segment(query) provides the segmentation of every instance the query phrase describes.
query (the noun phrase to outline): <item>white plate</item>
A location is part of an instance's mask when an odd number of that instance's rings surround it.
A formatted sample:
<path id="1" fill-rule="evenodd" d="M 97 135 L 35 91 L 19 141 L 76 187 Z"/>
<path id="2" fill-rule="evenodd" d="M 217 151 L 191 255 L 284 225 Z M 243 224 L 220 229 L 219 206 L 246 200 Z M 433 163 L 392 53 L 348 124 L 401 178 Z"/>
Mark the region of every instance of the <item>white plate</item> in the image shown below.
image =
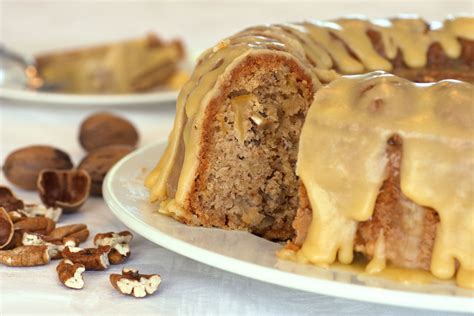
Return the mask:
<path id="1" fill-rule="evenodd" d="M 175 102 L 179 94 L 179 90 L 173 90 L 162 88 L 146 92 L 126 94 L 90 94 L 56 93 L 52 92 L 36 91 L 16 86 L 0 86 L 0 100 L 6 100 L 25 105 L 69 106 L 92 107 L 139 106 L 155 106 L 162 103 Z M 180 65 L 180 69 L 189 73 L 192 71 L 196 58 L 193 56 L 186 60 Z"/>
<path id="2" fill-rule="evenodd" d="M 24 104 L 39 105 L 66 106 L 92 106 L 97 107 L 120 106 L 133 106 L 154 105 L 165 102 L 173 102 L 177 99 L 178 91 L 171 90 L 119 95 L 85 95 L 44 92 L 40 92 L 23 89 L 9 88 L 0 88 L 0 98 L 15 102 L 19 102 Z"/>
<path id="3" fill-rule="evenodd" d="M 114 214 L 128 227 L 149 240 L 182 255 L 212 266 L 247 277 L 287 287 L 316 293 L 363 301 L 409 307 L 472 313 L 474 305 L 474 292 L 458 288 L 451 282 L 439 282 L 422 285 L 409 285 L 374 276 L 360 275 L 352 271 L 333 268 L 325 269 L 276 259 L 275 252 L 282 246 L 244 232 L 186 226 L 166 216 L 153 212 L 156 208 L 147 201 L 148 192 L 143 185 L 144 178 L 158 160 L 165 148 L 165 142 L 145 147 L 127 156 L 114 166 L 105 179 L 103 189 L 104 199 Z"/>

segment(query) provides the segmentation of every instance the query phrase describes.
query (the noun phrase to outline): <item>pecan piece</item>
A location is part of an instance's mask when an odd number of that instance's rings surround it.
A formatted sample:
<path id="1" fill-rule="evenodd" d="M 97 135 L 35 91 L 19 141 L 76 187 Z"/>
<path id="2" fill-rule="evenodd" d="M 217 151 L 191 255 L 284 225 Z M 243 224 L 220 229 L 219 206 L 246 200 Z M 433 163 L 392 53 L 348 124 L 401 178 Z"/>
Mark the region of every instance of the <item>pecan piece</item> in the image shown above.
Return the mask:
<path id="1" fill-rule="evenodd" d="M 51 219 L 44 217 L 27 217 L 14 223 L 14 229 L 17 230 L 40 233 L 46 235 L 53 231 L 55 228 L 55 222 Z"/>
<path id="2" fill-rule="evenodd" d="M 26 204 L 22 210 L 23 213 L 28 217 L 44 217 L 52 219 L 53 221 L 57 223 L 63 212 L 61 208 L 57 207 L 47 207 L 43 205 L 33 204 Z"/>
<path id="3" fill-rule="evenodd" d="M 66 246 L 75 247 L 79 245 L 79 241 L 77 239 L 67 238 L 60 240 L 56 240 L 44 235 L 26 232 L 23 232 L 22 243 L 25 246 L 37 246 L 44 245 L 48 247 L 48 251 L 51 259 L 62 259 L 62 252 Z"/>
<path id="4" fill-rule="evenodd" d="M 9 216 L 13 223 L 15 223 L 28 217 L 22 210 L 17 210 L 15 211 L 10 211 L 8 212 L 8 216 Z"/>
<path id="5" fill-rule="evenodd" d="M 11 250 L 6 250 L 0 251 L 0 263 L 10 266 L 18 267 L 35 266 L 40 265 L 44 265 L 50 262 L 50 257 L 48 251 L 48 247 L 43 245 L 44 246 L 21 246 Z"/>
<path id="6" fill-rule="evenodd" d="M 15 223 L 24 219 L 28 218 L 43 217 L 48 218 L 52 220 L 56 223 L 59 219 L 62 214 L 62 208 L 48 208 L 42 205 L 32 204 L 26 204 L 23 209 L 19 209 L 15 211 L 9 211 L 8 213 L 14 224 Z"/>
<path id="7" fill-rule="evenodd" d="M 107 233 L 97 234 L 94 239 L 94 245 L 99 246 L 109 246 L 112 248 L 108 256 L 109 260 L 111 264 L 119 264 L 125 261 L 125 259 L 129 257 L 131 253 L 130 248 L 130 243 L 134 236 L 128 231 L 123 231 L 118 233 L 109 232 Z"/>
<path id="8" fill-rule="evenodd" d="M 121 275 L 119 274 L 110 274 L 110 281 L 113 287 L 118 291 L 123 294 L 127 295 L 131 295 L 137 298 L 141 298 L 154 293 L 158 288 L 161 283 L 161 279 L 160 275 L 156 274 L 147 275 L 139 274 L 138 270 L 130 268 L 124 268 Z"/>
<path id="9" fill-rule="evenodd" d="M 107 269 L 109 265 L 108 254 L 112 248 L 109 246 L 100 246 L 97 248 L 86 248 L 84 249 L 76 247 L 72 247 L 66 246 L 62 252 L 62 257 L 70 260 L 75 263 L 83 264 L 86 270 L 94 270 L 98 271 Z"/>
<path id="10" fill-rule="evenodd" d="M 87 225 L 81 224 L 71 224 L 73 225 L 68 225 L 55 228 L 55 229 L 48 234 L 49 238 L 62 240 L 66 237 L 75 238 L 79 240 L 79 242 L 83 242 L 86 241 L 89 235 L 89 230 L 87 229 Z"/>
<path id="11" fill-rule="evenodd" d="M 69 288 L 76 289 L 82 289 L 84 285 L 84 281 L 82 275 L 85 270 L 85 266 L 82 264 L 74 263 L 68 259 L 64 259 L 57 265 L 56 269 L 60 282 L 64 285 Z"/>

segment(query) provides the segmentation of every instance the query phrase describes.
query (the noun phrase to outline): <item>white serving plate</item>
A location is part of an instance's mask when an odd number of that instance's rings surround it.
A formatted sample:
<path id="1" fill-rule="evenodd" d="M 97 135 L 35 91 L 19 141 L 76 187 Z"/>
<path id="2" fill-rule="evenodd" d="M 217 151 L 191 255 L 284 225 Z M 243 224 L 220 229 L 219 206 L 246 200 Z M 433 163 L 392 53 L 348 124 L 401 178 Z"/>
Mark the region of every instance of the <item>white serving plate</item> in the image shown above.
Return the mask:
<path id="1" fill-rule="evenodd" d="M 276 259 L 275 253 L 282 245 L 243 232 L 186 226 L 168 217 L 155 212 L 156 208 L 148 202 L 148 192 L 143 185 L 144 178 L 163 153 L 166 143 L 158 143 L 142 148 L 125 157 L 110 170 L 104 182 L 103 193 L 105 201 L 114 214 L 128 227 L 149 240 L 174 252 L 220 269 L 258 280 L 282 286 L 316 293 L 361 301 L 417 308 L 422 308 L 443 311 L 451 311 L 472 313 L 474 309 L 474 292 L 456 287 L 453 282 L 439 282 L 421 285 L 399 283 L 385 278 L 358 274 L 351 270 L 333 268 L 325 269 Z"/>
<path id="2" fill-rule="evenodd" d="M 176 101 L 180 90 L 172 90 L 168 88 L 159 88 L 150 91 L 125 94 L 80 94 L 38 91 L 31 90 L 20 86 L 14 85 L 10 86 L 6 85 L 0 86 L 0 101 L 4 100 L 23 105 L 40 106 L 79 107 L 122 107 L 153 106 Z M 191 73 L 196 57 L 191 57 L 182 63 L 181 70 Z"/>

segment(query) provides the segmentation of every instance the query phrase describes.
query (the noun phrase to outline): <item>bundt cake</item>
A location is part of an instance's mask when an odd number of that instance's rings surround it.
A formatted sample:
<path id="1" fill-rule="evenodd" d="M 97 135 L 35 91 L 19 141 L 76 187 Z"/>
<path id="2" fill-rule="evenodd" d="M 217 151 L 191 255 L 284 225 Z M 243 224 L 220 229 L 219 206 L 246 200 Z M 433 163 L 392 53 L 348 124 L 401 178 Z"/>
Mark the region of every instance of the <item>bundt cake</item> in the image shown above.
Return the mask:
<path id="1" fill-rule="evenodd" d="M 468 275 L 474 271 L 473 225 L 464 223 L 473 218 L 472 165 L 472 84 L 446 81 L 430 85 L 416 85 L 407 81 L 432 82 L 444 79 L 459 79 L 474 83 L 474 17 L 450 17 L 442 23 L 428 23 L 416 17 L 405 16 L 387 20 L 368 20 L 361 18 L 346 18 L 331 22 L 317 21 L 249 28 L 225 40 L 202 54 L 190 79 L 178 96 L 175 122 L 166 149 L 159 163 L 146 179 L 151 203 L 159 202 L 159 211 L 188 224 L 245 230 L 272 240 L 292 240 L 283 252 L 285 257 L 321 264 L 329 264 L 338 258 L 342 263 L 349 263 L 355 250 L 372 259 L 370 268 L 377 271 L 385 261 L 404 267 L 430 269 L 437 277 L 450 278 L 459 264 L 459 274 Z M 388 71 L 406 79 L 380 72 L 354 76 L 377 70 Z M 321 176 L 329 187 L 317 186 Z M 319 126 L 319 110 L 326 121 Z M 427 179 L 427 166 L 432 166 L 431 177 Z M 338 196 L 333 195 L 328 188 L 337 190 Z M 442 194 L 433 194 L 440 189 L 447 190 Z M 335 117 L 325 118 L 326 111 Z"/>

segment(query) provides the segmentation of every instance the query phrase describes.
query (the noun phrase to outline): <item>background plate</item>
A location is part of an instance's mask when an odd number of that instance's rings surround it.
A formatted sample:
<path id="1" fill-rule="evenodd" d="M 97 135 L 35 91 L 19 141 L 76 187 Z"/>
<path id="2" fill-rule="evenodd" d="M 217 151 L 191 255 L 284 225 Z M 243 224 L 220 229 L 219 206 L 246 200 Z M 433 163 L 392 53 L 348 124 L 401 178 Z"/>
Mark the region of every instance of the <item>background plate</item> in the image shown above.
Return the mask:
<path id="1" fill-rule="evenodd" d="M 162 88 L 145 92 L 125 94 L 82 94 L 36 91 L 14 86 L 0 86 L 0 100 L 4 99 L 10 101 L 24 105 L 39 106 L 43 105 L 65 107 L 69 106 L 84 107 L 113 107 L 118 106 L 122 107 L 153 106 L 163 103 L 176 102 L 180 90 L 173 90 Z M 180 70 L 191 75 L 197 55 L 195 52 L 189 56 L 180 66 Z"/>
<path id="2" fill-rule="evenodd" d="M 186 226 L 166 216 L 153 212 L 157 208 L 147 201 L 148 192 L 143 185 L 144 178 L 159 159 L 166 146 L 165 142 L 145 147 L 127 156 L 114 166 L 105 179 L 103 189 L 104 199 L 112 211 L 126 226 L 153 242 L 182 255 L 212 266 L 247 277 L 278 285 L 321 294 L 369 302 L 446 311 L 468 312 L 472 313 L 474 304 L 474 292 L 458 288 L 451 282 L 438 282 L 422 285 L 409 285 L 374 276 L 359 274 L 353 271 L 335 268 L 325 269 L 276 259 L 275 253 L 282 245 L 243 232 Z"/>
<path id="3" fill-rule="evenodd" d="M 0 98 L 7 100 L 30 105 L 69 106 L 92 106 L 97 107 L 120 106 L 130 106 L 153 105 L 165 102 L 172 102 L 176 100 L 179 91 L 169 91 L 149 92 L 137 94 L 111 95 L 85 95 L 43 92 L 31 91 L 26 89 L 4 88 L 0 88 Z"/>

